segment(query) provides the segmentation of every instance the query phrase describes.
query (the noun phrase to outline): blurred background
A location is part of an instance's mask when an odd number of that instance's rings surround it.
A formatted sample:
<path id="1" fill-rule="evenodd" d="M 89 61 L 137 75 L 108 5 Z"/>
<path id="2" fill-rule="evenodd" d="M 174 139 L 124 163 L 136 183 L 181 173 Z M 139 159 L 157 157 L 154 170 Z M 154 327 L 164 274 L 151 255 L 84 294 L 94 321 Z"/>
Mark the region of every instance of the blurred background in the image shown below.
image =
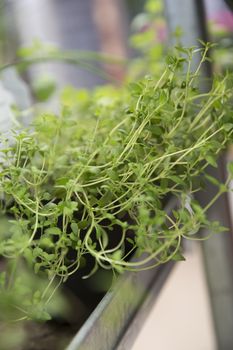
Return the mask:
<path id="1" fill-rule="evenodd" d="M 56 109 L 55 97 L 61 88 L 68 85 L 83 89 L 92 89 L 96 86 L 112 83 L 119 87 L 123 83 L 147 74 L 157 74 L 163 67 L 165 55 L 171 45 L 180 42 L 187 46 L 198 45 L 197 39 L 208 40 L 218 44 L 211 52 L 213 62 L 203 72 L 203 77 L 210 77 L 213 72 L 233 71 L 233 25 L 232 2 L 219 0 L 86 0 L 0 0 L 0 65 L 16 62 L 22 58 L 33 61 L 29 68 L 20 75 L 16 69 L 10 66 L 1 73 L 0 92 L 0 131 L 11 128 L 11 114 L 9 106 L 14 102 L 23 110 L 28 109 L 35 99 Z M 191 243 L 186 246 L 187 261 L 176 263 L 153 308 L 143 324 L 133 347 L 134 350 L 148 349 L 177 350 L 195 349 L 200 350 L 233 349 L 233 257 L 232 232 L 227 235 L 219 235 L 203 243 Z M 211 215 L 216 220 L 220 220 L 226 227 L 231 227 L 231 215 L 233 211 L 232 198 L 224 197 L 214 207 Z M 58 58 L 55 64 L 50 62 L 56 47 L 66 50 L 66 59 L 68 64 L 61 63 Z M 220 162 L 217 176 L 224 177 L 224 160 Z M 31 116 L 29 112 L 22 116 L 23 123 L 29 124 Z M 78 58 L 68 54 L 73 50 L 78 50 L 79 54 Z M 98 52 L 109 58 L 104 61 L 98 58 Z M 226 158 L 233 159 L 233 153 L 229 150 Z M 91 55 L 89 51 L 97 53 Z M 73 66 L 74 61 L 79 64 Z"/>

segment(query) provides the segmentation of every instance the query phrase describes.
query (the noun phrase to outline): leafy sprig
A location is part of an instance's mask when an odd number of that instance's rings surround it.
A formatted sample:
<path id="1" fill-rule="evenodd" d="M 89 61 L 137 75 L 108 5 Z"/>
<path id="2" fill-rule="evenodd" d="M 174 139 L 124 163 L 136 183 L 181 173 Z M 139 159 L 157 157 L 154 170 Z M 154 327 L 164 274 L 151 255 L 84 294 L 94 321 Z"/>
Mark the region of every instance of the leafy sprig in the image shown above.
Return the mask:
<path id="1" fill-rule="evenodd" d="M 201 228 L 207 227 L 213 232 L 223 231 L 217 222 L 210 223 L 207 217 L 207 211 L 220 195 L 227 190 L 232 174 L 232 166 L 225 184 L 220 184 L 206 173 L 207 165 L 215 166 L 218 155 L 232 138 L 232 117 L 231 108 L 232 90 L 228 83 L 233 77 L 215 77 L 209 92 L 203 93 L 198 90 L 201 65 L 207 60 L 208 45 L 203 48 L 182 49 L 178 47 L 173 55 L 168 56 L 165 70 L 159 78 L 148 76 L 120 90 L 104 87 L 92 93 L 81 94 L 72 89 L 65 91 L 62 96 L 62 110 L 60 115 L 43 114 L 36 117 L 32 129 L 13 132 L 9 140 L 5 139 L 1 150 L 0 179 L 1 203 L 2 212 L 10 218 L 11 228 L 2 235 L 0 246 L 0 254 L 10 261 L 14 259 L 31 268 L 39 275 L 47 275 L 49 283 L 40 295 L 40 304 L 47 305 L 58 286 L 84 265 L 87 256 L 91 255 L 95 259 L 86 278 L 100 267 L 120 272 L 124 270 L 144 270 L 174 260 L 182 259 L 181 239 L 199 239 L 198 233 Z M 205 181 L 213 182 L 218 190 L 215 197 L 203 208 L 192 196 L 201 190 Z M 193 55 L 202 53 L 201 64 L 192 72 L 191 63 Z M 170 212 L 164 208 L 169 198 L 176 198 L 176 207 Z M 28 305 L 23 316 L 30 318 L 32 314 Z M 127 259 L 132 253 L 138 254 L 135 262 Z"/>

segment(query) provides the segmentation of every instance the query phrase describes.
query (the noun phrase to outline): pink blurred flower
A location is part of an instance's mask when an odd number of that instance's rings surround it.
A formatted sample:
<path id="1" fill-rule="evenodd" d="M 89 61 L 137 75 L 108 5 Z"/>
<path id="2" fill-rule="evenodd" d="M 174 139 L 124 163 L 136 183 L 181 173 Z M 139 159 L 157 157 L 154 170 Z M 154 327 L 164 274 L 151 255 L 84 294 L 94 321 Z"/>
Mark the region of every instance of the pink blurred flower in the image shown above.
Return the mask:
<path id="1" fill-rule="evenodd" d="M 222 11 L 217 12 L 213 15 L 212 15 L 210 19 L 214 21 L 217 25 L 229 31 L 233 31 L 233 15 L 230 11 L 226 10 L 222 10 Z"/>
<path id="2" fill-rule="evenodd" d="M 167 28 L 165 22 L 163 23 L 159 23 L 156 25 L 156 29 L 158 41 L 162 43 L 162 42 L 166 41 L 168 35 Z"/>

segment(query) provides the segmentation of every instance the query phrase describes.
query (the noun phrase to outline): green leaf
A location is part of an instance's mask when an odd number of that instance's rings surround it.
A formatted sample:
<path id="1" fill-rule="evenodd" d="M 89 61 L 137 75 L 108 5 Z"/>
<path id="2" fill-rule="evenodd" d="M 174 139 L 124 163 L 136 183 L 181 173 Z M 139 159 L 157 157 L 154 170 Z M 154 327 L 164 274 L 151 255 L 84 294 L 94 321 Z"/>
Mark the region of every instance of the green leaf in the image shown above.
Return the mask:
<path id="1" fill-rule="evenodd" d="M 75 210 L 77 209 L 78 203 L 74 201 L 66 201 L 68 202 L 64 202 L 64 206 L 63 210 L 64 214 L 68 216 L 72 215 Z"/>
<path id="2" fill-rule="evenodd" d="M 56 89 L 56 85 L 54 79 L 51 78 L 47 76 L 45 76 L 39 78 L 33 82 L 33 91 L 38 101 L 43 102 L 48 100 L 54 93 Z"/>
<path id="3" fill-rule="evenodd" d="M 163 131 L 161 127 L 157 126 L 154 126 L 154 125 L 150 127 L 151 132 L 155 135 L 158 136 L 162 135 L 163 133 Z"/>
<path id="4" fill-rule="evenodd" d="M 64 186 L 68 183 L 70 179 L 67 177 L 63 177 L 56 180 L 56 185 L 60 186 Z"/>
<path id="5" fill-rule="evenodd" d="M 209 164 L 216 168 L 217 168 L 217 164 L 216 160 L 213 156 L 209 155 L 208 154 L 205 158 Z"/>
<path id="6" fill-rule="evenodd" d="M 2 271 L 4 272 L 0 272 L 0 288 L 1 288 L 5 287 L 6 279 L 6 272 Z"/>
<path id="7" fill-rule="evenodd" d="M 81 222 L 80 220 L 77 224 L 78 228 L 80 229 L 84 229 L 88 227 L 90 222 L 88 221 L 90 220 L 82 220 Z"/>
<path id="8" fill-rule="evenodd" d="M 79 229 L 78 224 L 73 222 L 72 224 L 71 222 L 71 226 L 72 232 L 76 235 L 78 235 L 79 231 Z"/>
<path id="9" fill-rule="evenodd" d="M 185 261 L 186 260 L 184 256 L 179 252 L 177 252 L 172 258 L 172 260 L 177 261 Z"/>
<path id="10" fill-rule="evenodd" d="M 32 318 L 37 320 L 40 321 L 48 321 L 52 319 L 51 315 L 41 307 L 42 308 L 38 307 L 34 310 L 33 309 Z"/>
<path id="11" fill-rule="evenodd" d="M 205 174 L 205 178 L 212 184 L 218 187 L 220 186 L 220 184 L 218 180 L 212 176 L 208 174 Z"/>
<path id="12" fill-rule="evenodd" d="M 101 238 L 103 248 L 105 249 L 107 247 L 109 240 L 107 233 L 103 230 L 101 236 L 102 240 Z"/>
<path id="13" fill-rule="evenodd" d="M 36 246 L 33 250 L 33 257 L 36 258 L 42 254 L 43 254 L 43 250 L 41 248 L 37 247 Z"/>
<path id="14" fill-rule="evenodd" d="M 126 239 L 128 242 L 134 246 L 135 244 L 134 240 L 128 237 Z"/>
<path id="15" fill-rule="evenodd" d="M 34 268 L 35 275 L 36 273 L 37 275 L 42 265 L 40 264 L 42 263 L 35 263 Z"/>
<path id="16" fill-rule="evenodd" d="M 228 161 L 227 166 L 228 171 L 232 178 L 233 178 L 233 162 L 229 162 Z"/>
<path id="17" fill-rule="evenodd" d="M 233 124 L 231 123 L 227 123 L 223 125 L 225 131 L 226 129 L 227 133 L 228 131 L 232 130 L 233 126 Z"/>
<path id="18" fill-rule="evenodd" d="M 24 251 L 24 256 L 27 261 L 28 264 L 31 265 L 33 263 L 35 255 L 33 254 L 33 250 L 29 248 L 26 248 Z"/>
<path id="19" fill-rule="evenodd" d="M 118 261 L 121 261 L 122 259 L 123 253 L 121 249 L 116 250 L 114 253 L 111 254 L 111 259 Z"/>
<path id="20" fill-rule="evenodd" d="M 61 229 L 57 227 L 49 227 L 51 228 L 47 228 L 45 231 L 46 234 L 51 235 L 60 235 L 61 233 Z"/>

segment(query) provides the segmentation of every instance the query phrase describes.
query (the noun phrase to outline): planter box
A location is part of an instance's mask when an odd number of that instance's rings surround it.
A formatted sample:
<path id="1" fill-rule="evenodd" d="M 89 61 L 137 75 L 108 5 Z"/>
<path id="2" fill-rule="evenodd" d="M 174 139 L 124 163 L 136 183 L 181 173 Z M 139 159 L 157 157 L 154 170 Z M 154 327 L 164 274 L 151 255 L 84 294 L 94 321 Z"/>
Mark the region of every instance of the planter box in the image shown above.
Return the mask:
<path id="1" fill-rule="evenodd" d="M 156 299 L 174 263 L 172 262 L 154 269 L 140 272 L 127 272 L 122 275 L 117 282 L 112 291 L 107 293 L 73 339 L 66 350 L 129 350 L 139 331 L 144 320 L 145 319 L 152 304 Z"/>
<path id="2" fill-rule="evenodd" d="M 86 321 L 68 346 L 66 350 L 129 350 L 131 347 L 152 305 L 158 296 L 161 289 L 175 262 L 170 262 L 156 268 L 138 272 L 125 272 L 118 280 L 113 289 L 106 294 Z M 174 198 L 169 200 L 165 208 L 168 213 L 177 206 L 177 199 Z"/>

